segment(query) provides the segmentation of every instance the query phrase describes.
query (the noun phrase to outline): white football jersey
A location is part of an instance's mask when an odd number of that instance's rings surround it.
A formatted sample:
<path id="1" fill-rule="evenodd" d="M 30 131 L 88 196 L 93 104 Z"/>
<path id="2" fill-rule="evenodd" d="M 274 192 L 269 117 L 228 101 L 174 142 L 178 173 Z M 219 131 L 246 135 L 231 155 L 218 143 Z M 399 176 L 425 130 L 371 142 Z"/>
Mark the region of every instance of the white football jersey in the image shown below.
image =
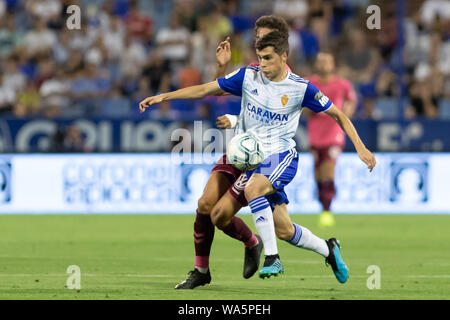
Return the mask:
<path id="1" fill-rule="evenodd" d="M 279 82 L 274 82 L 267 79 L 261 71 L 259 66 L 248 66 L 235 71 L 226 76 L 216 79 L 221 89 L 234 95 L 242 96 L 240 113 L 235 133 L 249 132 L 259 138 L 263 146 L 264 156 L 267 157 L 276 153 L 281 153 L 295 147 L 294 137 L 297 129 L 302 108 L 306 107 L 316 112 L 326 111 L 333 103 L 312 84 L 289 71 L 286 78 Z"/>

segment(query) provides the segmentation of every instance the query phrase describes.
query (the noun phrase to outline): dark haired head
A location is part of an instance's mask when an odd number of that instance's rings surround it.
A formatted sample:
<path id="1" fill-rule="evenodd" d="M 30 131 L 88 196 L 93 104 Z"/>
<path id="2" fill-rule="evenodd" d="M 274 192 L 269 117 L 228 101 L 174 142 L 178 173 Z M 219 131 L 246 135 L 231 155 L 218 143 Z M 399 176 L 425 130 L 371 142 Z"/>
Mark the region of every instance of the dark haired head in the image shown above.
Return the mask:
<path id="1" fill-rule="evenodd" d="M 266 16 L 262 16 L 256 20 L 254 30 L 256 34 L 259 28 L 266 28 L 281 32 L 282 33 L 288 35 L 289 31 L 289 27 L 287 23 L 283 18 L 272 15 L 264 15 Z"/>
<path id="2" fill-rule="evenodd" d="M 279 31 L 272 31 L 261 38 L 257 40 L 255 46 L 258 51 L 261 51 L 267 47 L 272 46 L 277 54 L 281 56 L 285 52 L 288 56 L 289 49 L 288 35 L 283 33 Z"/>

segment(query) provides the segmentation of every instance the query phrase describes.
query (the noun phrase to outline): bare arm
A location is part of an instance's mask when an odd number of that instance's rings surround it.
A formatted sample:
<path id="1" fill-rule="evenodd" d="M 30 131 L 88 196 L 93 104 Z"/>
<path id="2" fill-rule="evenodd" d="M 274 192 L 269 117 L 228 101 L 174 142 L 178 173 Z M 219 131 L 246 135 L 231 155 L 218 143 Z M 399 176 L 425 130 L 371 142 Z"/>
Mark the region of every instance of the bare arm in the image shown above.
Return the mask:
<path id="1" fill-rule="evenodd" d="M 219 86 L 217 81 L 213 81 L 205 84 L 188 87 L 171 92 L 166 93 L 155 96 L 149 97 L 140 102 L 139 106 L 141 114 L 147 108 L 154 104 L 160 103 L 160 102 L 168 100 L 191 99 L 199 99 L 207 96 L 214 95 L 219 93 L 224 92 Z"/>
<path id="2" fill-rule="evenodd" d="M 231 59 L 230 37 L 227 37 L 226 40 L 221 42 L 218 46 L 216 50 L 216 69 L 215 73 L 214 78 L 215 79 L 225 76 L 228 64 Z M 229 95 L 229 93 L 223 92 L 219 94 L 215 94 L 218 96 L 224 96 Z"/>
<path id="3" fill-rule="evenodd" d="M 343 108 L 342 110 L 344 113 L 348 118 L 352 118 L 353 115 L 355 111 L 356 107 L 356 101 L 352 101 L 348 100 L 343 103 Z"/>
<path id="4" fill-rule="evenodd" d="M 361 140 L 355 128 L 349 118 L 340 110 L 333 104 L 329 109 L 324 112 L 332 117 L 340 126 L 346 133 L 349 137 L 353 143 L 360 159 L 367 165 L 370 171 L 375 167 L 376 161 L 374 156 L 365 146 Z"/>
<path id="5" fill-rule="evenodd" d="M 225 76 L 226 71 L 228 64 L 231 59 L 230 37 L 227 37 L 226 39 L 219 44 L 216 50 L 216 68 L 215 77 L 214 79 Z"/>

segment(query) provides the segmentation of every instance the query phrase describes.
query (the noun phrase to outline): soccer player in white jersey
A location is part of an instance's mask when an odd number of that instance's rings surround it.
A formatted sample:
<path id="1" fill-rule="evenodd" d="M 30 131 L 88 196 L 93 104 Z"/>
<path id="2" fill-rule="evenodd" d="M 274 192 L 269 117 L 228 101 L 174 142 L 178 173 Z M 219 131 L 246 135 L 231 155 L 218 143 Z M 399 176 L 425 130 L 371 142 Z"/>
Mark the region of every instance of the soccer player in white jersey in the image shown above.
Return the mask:
<path id="1" fill-rule="evenodd" d="M 289 48 L 287 37 L 277 31 L 267 34 L 256 42 L 256 51 L 261 67 L 247 67 L 239 69 L 227 76 L 205 84 L 186 88 L 144 99 L 140 104 L 141 112 L 152 105 L 165 100 L 180 99 L 196 99 L 225 92 L 242 96 L 241 109 L 238 126 L 241 132 L 251 132 L 261 140 L 266 158 L 257 169 L 247 172 L 249 180 L 245 187 L 245 196 L 251 208 L 256 228 L 262 239 L 266 256 L 264 266 L 259 273 L 261 277 L 276 275 L 284 272 L 278 253 L 272 211 L 266 195 L 285 197 L 284 188 L 296 175 L 298 157 L 293 138 L 295 134 L 302 108 L 306 107 L 316 112 L 325 112 L 336 120 L 349 136 L 355 147 L 361 160 L 372 170 L 375 165 L 375 159 L 372 153 L 366 149 L 350 120 L 323 95 L 316 87 L 294 74 L 286 70 L 287 53 Z M 348 277 L 348 269 L 340 255 L 339 246 L 335 246 L 333 252 L 336 259 L 337 269 L 334 273 L 340 282 L 345 282 Z"/>

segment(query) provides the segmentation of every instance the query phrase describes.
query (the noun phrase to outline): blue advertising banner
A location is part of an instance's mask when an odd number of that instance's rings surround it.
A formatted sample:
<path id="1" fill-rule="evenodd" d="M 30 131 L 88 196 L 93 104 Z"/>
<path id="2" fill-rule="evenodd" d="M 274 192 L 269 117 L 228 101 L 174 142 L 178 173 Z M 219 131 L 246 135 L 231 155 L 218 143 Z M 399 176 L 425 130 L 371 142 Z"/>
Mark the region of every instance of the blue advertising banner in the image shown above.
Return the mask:
<path id="1" fill-rule="evenodd" d="M 0 214 L 63 214 L 67 213 L 170 214 L 194 213 L 214 163 L 222 155 L 206 158 L 201 154 L 194 154 L 180 162 L 174 154 L 122 154 L 6 155 L 0 156 Z M 336 195 L 331 208 L 334 213 L 435 214 L 450 214 L 450 153 L 375 153 L 377 164 L 371 173 L 355 153 L 344 153 L 338 159 L 335 174 Z M 289 200 L 288 209 L 289 213 L 317 213 L 321 211 L 321 205 L 317 198 L 317 189 L 314 177 L 313 157 L 307 152 L 299 156 L 299 166 L 296 176 L 285 188 Z M 249 207 L 244 207 L 240 213 L 250 213 Z"/>
<path id="2" fill-rule="evenodd" d="M 81 132 L 89 151 L 102 153 L 131 152 L 168 152 L 188 134 L 191 144 L 195 147 L 192 151 L 200 152 L 218 137 L 218 131 L 224 135 L 225 130 L 209 130 L 215 128 L 215 124 L 210 121 L 166 121 L 125 119 L 121 120 L 113 119 L 91 119 L 61 120 L 39 119 L 28 120 L 14 119 L 1 119 L 0 124 L 0 153 L 16 153 L 47 152 L 52 151 L 52 140 L 58 130 L 74 123 Z M 449 121 L 431 120 L 409 121 L 389 121 L 355 120 L 354 124 L 367 147 L 372 151 L 383 152 L 450 152 L 450 125 Z M 305 121 L 301 121 L 295 138 L 300 151 L 308 151 L 308 138 Z M 345 151 L 354 151 L 352 144 L 348 140 Z M 232 130 L 227 130 L 227 139 L 233 135 Z M 225 142 L 223 148 L 220 152 L 225 150 Z"/>

